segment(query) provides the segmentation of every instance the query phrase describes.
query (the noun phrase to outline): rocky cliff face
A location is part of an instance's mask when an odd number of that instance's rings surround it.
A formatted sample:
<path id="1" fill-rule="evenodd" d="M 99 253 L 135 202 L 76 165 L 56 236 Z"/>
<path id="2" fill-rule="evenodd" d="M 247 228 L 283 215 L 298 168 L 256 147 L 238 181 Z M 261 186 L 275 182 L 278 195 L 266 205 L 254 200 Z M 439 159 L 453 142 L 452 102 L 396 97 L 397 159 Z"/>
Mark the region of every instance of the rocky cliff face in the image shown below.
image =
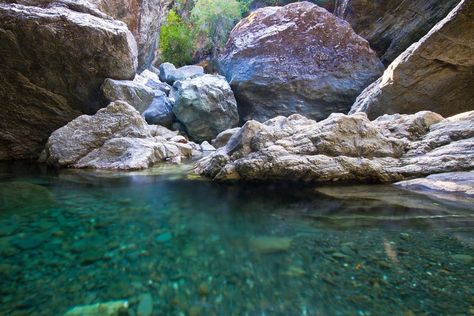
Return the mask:
<path id="1" fill-rule="evenodd" d="M 135 37 L 138 45 L 138 70 L 143 70 L 150 66 L 153 61 L 157 47 L 157 43 L 161 22 L 165 19 L 172 1 L 173 0 L 89 0 L 97 6 L 97 8 L 116 19 L 125 22 Z"/>
<path id="2" fill-rule="evenodd" d="M 411 46 L 390 65 L 381 78 L 367 88 L 357 99 L 351 110 L 352 114 L 359 111 L 366 112 L 370 119 L 388 113 L 412 113 L 422 110 L 431 110 L 441 114 L 447 116 L 474 109 L 474 1 L 461 1 L 459 5 L 444 19 L 419 41 Z"/>
<path id="3" fill-rule="evenodd" d="M 400 54 L 412 44 L 417 41 L 427 33 L 435 24 L 441 20 L 458 4 L 459 0 L 386 0 L 378 1 L 356 0 L 348 0 L 346 1 L 335 1 L 339 4 L 335 9 L 336 14 L 339 11 L 359 35 L 368 40 L 371 46 L 379 55 L 384 64 L 389 64 Z M 347 6 L 344 11 L 341 7 L 346 4 Z"/>
<path id="4" fill-rule="evenodd" d="M 240 115 L 243 120 L 255 119 L 261 121 L 280 115 L 299 113 L 312 118 L 323 119 L 333 112 L 347 112 L 354 99 L 362 90 L 382 73 L 383 67 L 376 55 L 370 48 L 367 41 L 355 34 L 348 23 L 334 16 L 324 9 L 308 2 L 299 2 L 282 7 L 268 7 L 257 10 L 241 21 L 232 31 L 224 52 L 219 59 L 220 69 L 230 83 L 238 101 Z"/>
<path id="5" fill-rule="evenodd" d="M 99 101 L 99 88 L 105 78 L 126 79 L 134 78 L 137 65 L 137 50 L 135 40 L 123 22 L 115 21 L 107 18 L 88 4 L 74 1 L 47 4 L 43 7 L 27 6 L 16 4 L 0 4 L 0 96 L 2 112 L 0 119 L 0 160 L 9 159 L 33 159 L 37 157 L 50 133 L 80 114 L 94 112 L 102 106 Z"/>

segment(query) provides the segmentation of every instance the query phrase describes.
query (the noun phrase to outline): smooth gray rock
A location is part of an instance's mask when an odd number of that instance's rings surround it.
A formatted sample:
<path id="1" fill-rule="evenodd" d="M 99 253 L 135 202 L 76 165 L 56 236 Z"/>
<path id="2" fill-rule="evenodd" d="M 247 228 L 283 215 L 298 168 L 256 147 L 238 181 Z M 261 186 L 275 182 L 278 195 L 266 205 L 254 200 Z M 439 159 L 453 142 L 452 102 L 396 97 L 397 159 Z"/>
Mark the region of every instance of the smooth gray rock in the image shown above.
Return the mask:
<path id="1" fill-rule="evenodd" d="M 365 112 L 371 120 L 383 114 L 404 113 L 413 113 L 423 110 L 428 110 L 436 112 L 444 116 L 448 116 L 474 109 L 474 36 L 474 1 L 461 1 L 452 12 L 419 41 L 411 46 L 393 61 L 381 77 L 362 92 L 352 106 L 350 113 Z"/>
<path id="2" fill-rule="evenodd" d="M 173 111 L 177 119 L 184 125 L 189 136 L 194 140 L 201 142 L 205 140 L 211 140 L 221 132 L 225 130 L 236 126 L 239 120 L 236 101 L 229 85 L 223 76 L 205 75 L 195 78 L 177 82 L 174 86 L 176 99 Z"/>
<path id="3" fill-rule="evenodd" d="M 194 65 L 185 66 L 177 68 L 172 64 L 167 62 L 160 65 L 160 80 L 167 83 L 172 85 L 176 81 L 188 79 L 204 75 L 204 71 L 203 67 Z"/>
<path id="4" fill-rule="evenodd" d="M 119 100 L 126 102 L 134 107 L 138 111 L 142 113 L 148 108 L 154 99 L 155 95 L 154 91 L 150 88 L 136 81 L 116 80 L 111 79 L 107 78 L 104 82 L 101 87 L 102 92 L 104 96 L 108 102 L 113 102 Z"/>
<path id="5" fill-rule="evenodd" d="M 100 86 L 106 78 L 121 79 L 126 80 L 134 77 L 137 65 L 137 50 L 135 40 L 124 23 L 93 15 L 79 4 L 71 5 L 76 11 L 65 5 L 53 4 L 47 7 L 26 6 L 17 4 L 0 3 L 0 41 L 1 45 L 0 72 L 0 98 L 2 102 L 2 114 L 0 118 L 0 160 L 13 159 L 36 159 L 51 132 L 83 113 L 93 113 L 104 105 L 100 100 Z"/>
<path id="6" fill-rule="evenodd" d="M 474 110 L 445 119 L 431 112 L 424 112 L 413 115 L 399 115 L 387 116 L 379 120 L 369 121 L 364 113 L 358 113 L 351 115 L 333 114 L 325 120 L 318 122 L 296 115 L 288 117 L 277 117 L 264 123 L 249 121 L 228 141 L 227 145 L 196 163 L 195 172 L 219 181 L 240 180 L 276 180 L 324 182 L 377 182 L 388 183 L 438 173 L 474 169 Z"/>
<path id="7" fill-rule="evenodd" d="M 94 116 L 84 115 L 79 117 L 52 133 L 45 147 L 43 159 L 50 165 L 61 167 L 107 169 L 143 169 L 161 161 L 181 162 L 181 158 L 188 157 L 192 154 L 192 148 L 190 144 L 172 141 L 168 132 L 161 136 L 160 132 L 165 128 L 150 127 L 136 109 L 123 101 L 117 101 L 100 110 Z"/>
<path id="8" fill-rule="evenodd" d="M 232 87 L 238 102 L 240 118 L 244 121 L 251 120 L 264 121 L 279 115 L 286 116 L 297 113 L 315 119 L 323 119 L 335 112 L 347 112 L 360 92 L 383 73 L 384 67 L 366 40 L 356 34 L 347 22 L 336 17 L 324 9 L 308 2 L 304 1 L 280 7 L 266 7 L 255 11 L 248 17 L 240 21 L 232 31 L 223 53 L 218 58 L 220 73 L 226 77 Z"/>
<path id="9" fill-rule="evenodd" d="M 160 81 L 158 74 L 155 73 L 147 69 L 141 73 L 136 75 L 134 79 L 134 81 L 145 85 L 150 88 L 154 90 L 158 90 L 163 92 L 168 96 L 170 92 L 171 88 L 172 87 L 168 84 Z"/>
<path id="10" fill-rule="evenodd" d="M 173 103 L 166 95 L 166 94 L 160 91 L 157 91 L 153 100 L 147 109 L 143 113 L 144 117 L 148 124 L 154 124 L 161 125 L 166 127 L 171 128 L 174 120 L 173 107 Z"/>
<path id="11" fill-rule="evenodd" d="M 201 146 L 202 151 L 214 151 L 217 149 L 207 141 L 203 141 L 205 142 L 202 142 L 200 146 Z"/>
<path id="12" fill-rule="evenodd" d="M 215 148 L 219 148 L 225 146 L 230 138 L 238 131 L 241 129 L 237 127 L 236 128 L 228 129 L 218 134 L 215 139 L 212 140 L 211 143 Z"/>
<path id="13" fill-rule="evenodd" d="M 460 172 L 453 172 L 434 174 L 424 178 L 419 178 L 395 183 L 396 186 L 412 191 L 437 195 L 458 195 L 466 197 L 474 198 L 474 170 L 470 171 Z"/>

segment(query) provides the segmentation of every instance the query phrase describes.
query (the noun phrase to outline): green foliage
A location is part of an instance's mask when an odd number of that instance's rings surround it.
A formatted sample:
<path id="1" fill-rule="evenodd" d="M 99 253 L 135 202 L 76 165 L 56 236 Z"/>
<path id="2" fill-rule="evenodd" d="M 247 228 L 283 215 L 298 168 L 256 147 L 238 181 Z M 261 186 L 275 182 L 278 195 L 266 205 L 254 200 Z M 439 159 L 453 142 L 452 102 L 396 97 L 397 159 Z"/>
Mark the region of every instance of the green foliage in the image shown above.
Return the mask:
<path id="1" fill-rule="evenodd" d="M 170 62 L 178 66 L 189 64 L 192 60 L 193 48 L 193 34 L 190 26 L 182 20 L 178 14 L 173 9 L 169 13 L 166 21 L 161 28 L 160 37 L 160 51 L 162 60 Z"/>
<path id="2" fill-rule="evenodd" d="M 195 5 L 191 12 L 191 19 L 197 33 L 197 37 L 204 38 L 207 43 L 204 43 L 211 49 L 214 54 L 224 45 L 229 33 L 235 24 L 242 16 L 241 5 L 237 0 L 196 0 Z"/>

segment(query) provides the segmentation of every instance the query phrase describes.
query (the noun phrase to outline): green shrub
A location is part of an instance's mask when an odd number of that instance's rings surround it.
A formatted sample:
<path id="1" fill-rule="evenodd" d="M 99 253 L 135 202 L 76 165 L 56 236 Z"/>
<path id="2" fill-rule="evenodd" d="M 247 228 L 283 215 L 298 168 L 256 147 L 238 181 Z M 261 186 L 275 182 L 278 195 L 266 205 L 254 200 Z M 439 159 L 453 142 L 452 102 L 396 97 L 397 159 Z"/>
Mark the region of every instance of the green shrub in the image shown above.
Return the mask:
<path id="1" fill-rule="evenodd" d="M 210 49 L 211 52 L 214 56 L 224 44 L 231 30 L 236 23 L 242 16 L 241 5 L 237 0 L 196 0 L 195 5 L 191 12 L 191 21 L 197 33 L 195 38 Z"/>
<path id="2" fill-rule="evenodd" d="M 193 33 L 191 27 L 181 19 L 179 15 L 173 10 L 171 10 L 168 15 L 166 21 L 161 27 L 159 43 L 160 53 L 161 59 L 164 61 L 170 62 L 179 67 L 180 66 L 188 64 L 192 62 L 193 46 Z"/>

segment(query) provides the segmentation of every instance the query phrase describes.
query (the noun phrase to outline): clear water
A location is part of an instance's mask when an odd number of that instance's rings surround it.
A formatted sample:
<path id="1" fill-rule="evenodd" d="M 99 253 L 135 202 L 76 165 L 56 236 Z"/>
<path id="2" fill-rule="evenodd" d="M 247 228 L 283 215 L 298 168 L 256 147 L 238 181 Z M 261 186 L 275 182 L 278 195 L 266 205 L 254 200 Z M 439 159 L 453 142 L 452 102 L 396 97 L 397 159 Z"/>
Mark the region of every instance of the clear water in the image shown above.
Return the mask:
<path id="1" fill-rule="evenodd" d="M 124 299 L 129 301 L 129 315 L 135 315 L 144 294 L 152 296 L 154 315 L 474 315 L 474 267 L 472 262 L 474 233 L 474 204 L 468 200 L 444 202 L 386 186 L 325 188 L 322 194 L 317 187 L 290 185 L 224 185 L 186 178 L 186 167 L 159 167 L 146 172 L 116 173 L 65 170 L 58 172 L 37 165 L 3 164 L 0 169 L 0 315 L 60 315 L 75 306 Z"/>

